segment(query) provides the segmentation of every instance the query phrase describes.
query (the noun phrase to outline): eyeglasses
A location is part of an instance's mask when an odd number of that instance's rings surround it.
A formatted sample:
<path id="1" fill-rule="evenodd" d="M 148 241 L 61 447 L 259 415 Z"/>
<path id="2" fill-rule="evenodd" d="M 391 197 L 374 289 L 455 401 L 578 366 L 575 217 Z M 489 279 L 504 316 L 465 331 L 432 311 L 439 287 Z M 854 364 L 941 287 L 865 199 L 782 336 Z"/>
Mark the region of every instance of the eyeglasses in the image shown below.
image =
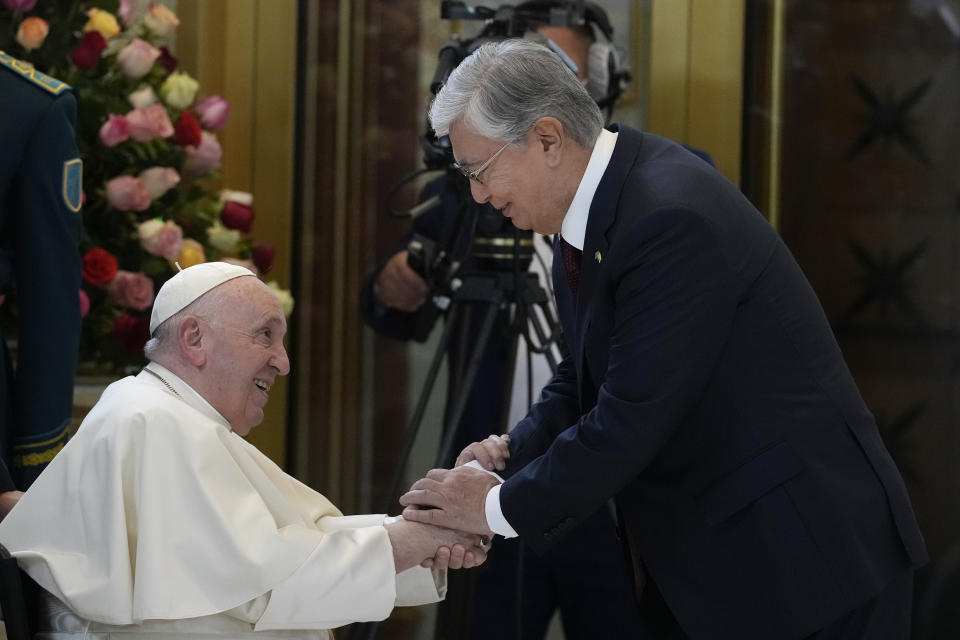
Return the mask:
<path id="1" fill-rule="evenodd" d="M 506 143 L 476 169 L 471 171 L 454 161 L 453 165 L 459 172 L 467 178 L 473 180 L 482 185 L 483 181 L 481 175 L 497 157 L 510 143 Z"/>

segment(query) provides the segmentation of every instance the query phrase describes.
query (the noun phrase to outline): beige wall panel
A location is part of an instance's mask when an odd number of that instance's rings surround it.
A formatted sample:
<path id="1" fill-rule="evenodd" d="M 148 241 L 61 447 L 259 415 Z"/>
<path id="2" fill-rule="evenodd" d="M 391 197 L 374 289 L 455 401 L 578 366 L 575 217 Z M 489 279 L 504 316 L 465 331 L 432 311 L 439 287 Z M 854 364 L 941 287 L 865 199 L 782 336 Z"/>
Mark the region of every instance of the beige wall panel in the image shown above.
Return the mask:
<path id="1" fill-rule="evenodd" d="M 253 192 L 257 217 L 254 228 L 254 238 L 277 247 L 277 261 L 265 280 L 277 280 L 282 288 L 289 288 L 291 251 L 294 102 L 297 10 L 295 0 L 180 0 L 176 8 L 182 22 L 176 45 L 183 68 L 200 82 L 202 96 L 219 94 L 231 103 L 231 111 L 227 126 L 217 135 L 224 150 L 221 185 L 227 188 Z M 281 378 L 273 388 L 262 427 L 253 431 L 249 439 L 275 461 L 283 466 L 285 459 L 287 382 Z"/>
<path id="2" fill-rule="evenodd" d="M 710 152 L 720 170 L 735 184 L 739 184 L 742 117 L 742 92 L 744 25 L 744 11 L 743 0 L 698 0 L 692 4 L 690 50 L 690 73 L 688 113 L 687 143 Z"/>
<path id="3" fill-rule="evenodd" d="M 648 130 L 680 142 L 686 142 L 688 124 L 689 40 L 690 0 L 654 0 L 651 13 L 651 24 L 649 102 Z"/>
<path id="4" fill-rule="evenodd" d="M 744 0 L 653 0 L 651 15 L 650 83 L 648 131 L 703 149 L 711 154 L 720 170 L 733 182 L 739 184 L 741 135 Z"/>
<path id="5" fill-rule="evenodd" d="M 257 58 L 266 52 L 258 52 L 256 12 L 257 0 L 228 0 L 223 23 L 206 23 L 202 38 L 219 28 L 225 33 L 224 47 L 219 53 L 223 61 L 223 89 L 231 104 L 230 118 L 221 136 L 225 160 L 222 172 L 224 186 L 234 189 L 253 191 L 253 153 L 255 118 L 255 102 L 256 64 Z M 210 51 L 211 55 L 217 55 L 217 51 Z"/>

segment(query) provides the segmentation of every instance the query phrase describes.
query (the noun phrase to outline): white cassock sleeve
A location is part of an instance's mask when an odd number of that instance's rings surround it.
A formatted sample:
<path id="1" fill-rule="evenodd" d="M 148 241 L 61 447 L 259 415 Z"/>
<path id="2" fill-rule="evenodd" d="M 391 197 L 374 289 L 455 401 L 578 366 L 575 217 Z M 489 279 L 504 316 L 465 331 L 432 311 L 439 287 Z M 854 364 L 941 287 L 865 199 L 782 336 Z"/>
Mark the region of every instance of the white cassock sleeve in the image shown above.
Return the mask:
<path id="1" fill-rule="evenodd" d="M 417 566 L 397 575 L 389 565 L 369 563 L 369 558 L 384 552 L 393 555 L 382 514 L 320 518 L 316 526 L 325 533 L 326 545 L 317 548 L 295 573 L 273 588 L 265 609 L 256 622 L 256 631 L 269 630 L 316 628 L 332 628 L 359 621 L 381 620 L 387 617 L 394 607 L 424 604 L 441 600 L 446 590 L 446 574 Z M 344 544 L 336 544 L 339 538 Z"/>

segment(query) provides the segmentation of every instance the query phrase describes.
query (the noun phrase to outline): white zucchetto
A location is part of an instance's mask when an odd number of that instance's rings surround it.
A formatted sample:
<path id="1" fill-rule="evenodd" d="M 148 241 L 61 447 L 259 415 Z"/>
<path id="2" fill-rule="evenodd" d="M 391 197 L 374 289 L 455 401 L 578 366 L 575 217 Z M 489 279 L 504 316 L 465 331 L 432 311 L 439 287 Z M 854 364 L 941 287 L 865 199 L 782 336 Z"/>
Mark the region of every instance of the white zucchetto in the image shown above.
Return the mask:
<path id="1" fill-rule="evenodd" d="M 256 276 L 253 272 L 243 267 L 223 262 L 208 262 L 192 266 L 177 273 L 163 284 L 155 298 L 149 327 L 151 336 L 159 325 L 210 290 L 232 279 L 242 276 Z"/>

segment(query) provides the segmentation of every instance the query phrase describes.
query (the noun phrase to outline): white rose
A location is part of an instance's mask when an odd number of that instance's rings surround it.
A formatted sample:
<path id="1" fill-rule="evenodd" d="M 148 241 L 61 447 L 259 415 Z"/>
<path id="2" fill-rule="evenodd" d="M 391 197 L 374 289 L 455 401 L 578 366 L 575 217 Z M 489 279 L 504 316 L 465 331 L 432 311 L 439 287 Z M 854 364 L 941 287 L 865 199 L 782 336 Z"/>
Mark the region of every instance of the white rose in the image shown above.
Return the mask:
<path id="1" fill-rule="evenodd" d="M 148 86 L 144 86 L 128 95 L 128 100 L 134 108 L 145 108 L 157 103 L 158 99 L 152 87 Z"/>
<path id="2" fill-rule="evenodd" d="M 208 240 L 212 246 L 223 252 L 228 253 L 233 251 L 241 238 L 241 231 L 228 229 L 222 225 L 218 220 L 207 229 Z"/>
<path id="3" fill-rule="evenodd" d="M 294 300 L 289 290 L 281 289 L 276 281 L 270 281 L 267 284 L 277 297 L 281 304 L 284 314 L 289 317 L 294 307 Z"/>

